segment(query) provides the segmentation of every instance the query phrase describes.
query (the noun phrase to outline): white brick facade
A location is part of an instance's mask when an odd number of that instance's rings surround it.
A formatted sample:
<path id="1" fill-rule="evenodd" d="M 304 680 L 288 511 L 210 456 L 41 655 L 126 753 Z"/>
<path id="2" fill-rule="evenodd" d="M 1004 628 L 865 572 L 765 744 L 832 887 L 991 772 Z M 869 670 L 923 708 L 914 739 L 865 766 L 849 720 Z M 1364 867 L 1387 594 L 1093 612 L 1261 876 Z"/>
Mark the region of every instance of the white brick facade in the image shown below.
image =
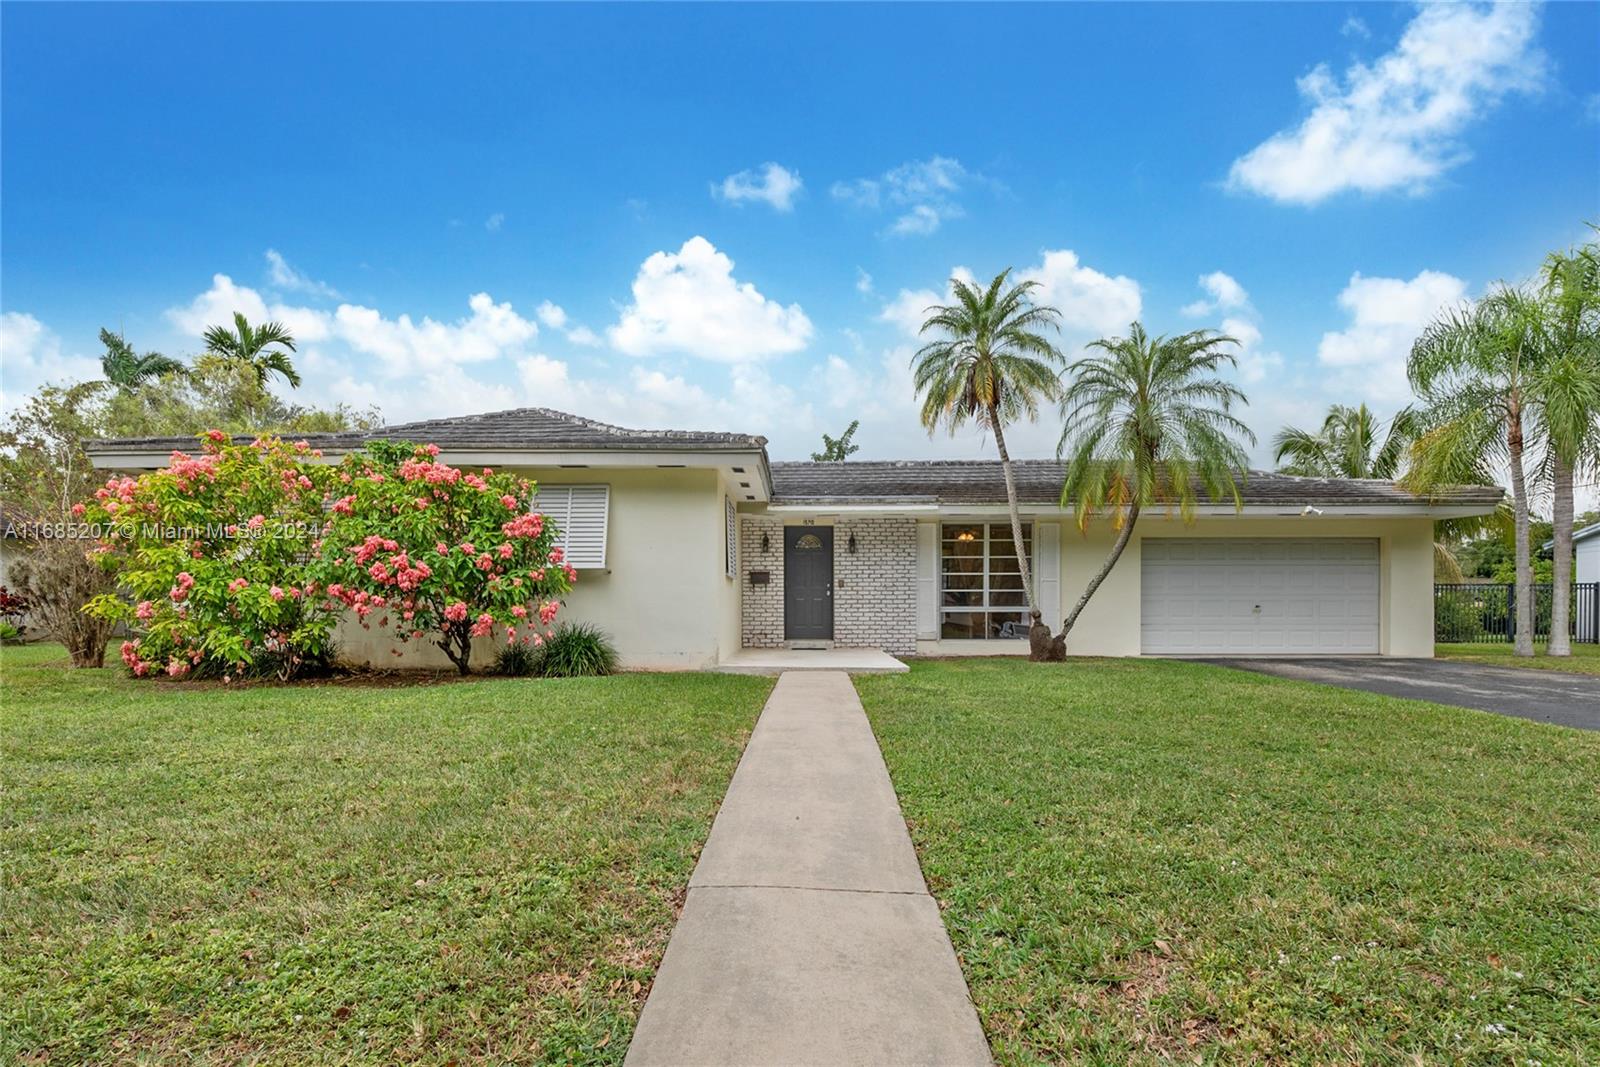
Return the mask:
<path id="1" fill-rule="evenodd" d="M 909 518 L 846 519 L 834 525 L 834 644 L 839 647 L 871 647 L 902 656 L 916 653 L 916 521 Z M 740 516 L 740 576 L 742 640 L 743 647 L 784 647 L 784 611 L 783 520 L 761 516 Z M 770 577 L 768 585 L 750 585 L 750 571 L 767 571 Z M 850 536 L 855 535 L 856 552 L 850 552 Z M 768 549 L 762 551 L 762 534 L 768 537 Z"/>
<path id="2" fill-rule="evenodd" d="M 749 648 L 777 648 L 785 645 L 783 592 L 784 585 L 783 523 L 782 519 L 745 515 L 740 517 L 739 572 L 742 646 Z M 750 571 L 768 571 L 771 584 L 751 585 Z M 761 547 L 763 533 L 768 537 L 768 548 Z"/>

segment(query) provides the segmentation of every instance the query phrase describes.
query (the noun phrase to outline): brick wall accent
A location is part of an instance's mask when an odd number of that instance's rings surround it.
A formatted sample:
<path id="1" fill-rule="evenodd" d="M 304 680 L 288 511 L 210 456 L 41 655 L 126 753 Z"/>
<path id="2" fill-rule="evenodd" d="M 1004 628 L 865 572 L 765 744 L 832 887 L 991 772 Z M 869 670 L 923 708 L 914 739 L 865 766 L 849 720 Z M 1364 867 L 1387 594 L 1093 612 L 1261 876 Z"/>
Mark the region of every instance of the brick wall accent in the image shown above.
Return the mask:
<path id="1" fill-rule="evenodd" d="M 834 644 L 841 647 L 875 647 L 893 654 L 907 655 L 916 653 L 916 522 L 908 517 L 840 520 L 833 528 L 834 568 Z M 741 632 L 743 648 L 784 647 L 784 595 L 783 520 L 756 515 L 739 516 Z M 753 586 L 749 580 L 751 570 L 766 570 L 770 575 L 769 585 Z M 849 552 L 850 535 L 855 534 L 857 552 Z M 763 553 L 760 540 L 766 533 L 770 548 Z"/>
<path id="2" fill-rule="evenodd" d="M 891 654 L 907 655 L 916 653 L 916 572 L 917 550 L 916 521 L 910 518 L 870 518 L 839 521 L 834 528 L 835 617 L 834 622 L 834 644 L 843 647 L 875 647 Z M 857 543 L 857 553 L 849 553 L 849 540 L 853 533 Z"/>
<path id="3" fill-rule="evenodd" d="M 783 523 L 781 519 L 741 514 L 740 519 L 739 572 L 742 646 L 749 648 L 784 647 L 784 578 Z M 770 585 L 751 586 L 749 578 L 751 570 L 764 570 L 770 573 Z M 769 549 L 763 553 L 761 543 L 763 532 L 769 537 Z"/>

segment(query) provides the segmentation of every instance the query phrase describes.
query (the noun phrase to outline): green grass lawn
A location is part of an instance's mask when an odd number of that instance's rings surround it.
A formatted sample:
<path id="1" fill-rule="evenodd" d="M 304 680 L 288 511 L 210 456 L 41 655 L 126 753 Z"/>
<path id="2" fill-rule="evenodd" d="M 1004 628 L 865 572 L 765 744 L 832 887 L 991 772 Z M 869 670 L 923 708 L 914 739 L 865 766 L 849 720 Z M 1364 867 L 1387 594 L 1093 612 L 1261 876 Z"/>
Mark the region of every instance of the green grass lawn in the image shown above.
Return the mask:
<path id="1" fill-rule="evenodd" d="M 720 675 L 635 675 L 567 681 L 500 680 L 385 688 L 342 684 L 234 689 L 133 681 L 112 670 L 72 672 L 42 665 L 61 649 L 37 645 L 3 652 L 0 846 L 5 857 L 0 906 L 0 1062 L 446 1063 L 619 1062 L 675 918 L 675 907 L 771 681 Z"/>
<path id="2" fill-rule="evenodd" d="M 916 663 L 908 675 L 864 677 L 857 682 L 997 1059 L 1005 1063 L 1213 1062 L 1600 1063 L 1600 735 L 1196 664 L 1154 661 L 1080 661 L 1058 666 L 974 660 Z"/>
<path id="3" fill-rule="evenodd" d="M 1535 658 L 1515 657 L 1511 644 L 1436 644 L 1435 653 L 1439 658 L 1499 666 L 1558 671 L 1558 672 L 1600 675 L 1600 645 L 1572 643 L 1572 656 L 1551 658 L 1545 655 L 1545 644 L 1535 645 Z"/>

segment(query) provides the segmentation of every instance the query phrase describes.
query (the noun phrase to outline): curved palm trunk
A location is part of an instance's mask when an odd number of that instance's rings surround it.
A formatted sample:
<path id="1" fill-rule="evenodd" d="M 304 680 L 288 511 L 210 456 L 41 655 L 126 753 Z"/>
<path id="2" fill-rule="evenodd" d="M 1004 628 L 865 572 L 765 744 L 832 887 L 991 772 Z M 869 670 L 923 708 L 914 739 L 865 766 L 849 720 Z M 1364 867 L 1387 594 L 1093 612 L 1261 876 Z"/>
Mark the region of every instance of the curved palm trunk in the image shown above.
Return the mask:
<path id="1" fill-rule="evenodd" d="M 1553 543 L 1554 553 L 1551 628 L 1547 651 L 1550 656 L 1570 656 L 1569 626 L 1571 602 L 1573 548 L 1572 543 L 1574 511 L 1572 466 L 1557 455 L 1553 465 Z"/>
<path id="2" fill-rule="evenodd" d="M 1140 511 L 1138 505 L 1134 504 L 1130 509 L 1126 520 L 1110 552 L 1098 573 L 1087 585 L 1084 592 L 1063 624 L 1063 629 L 1059 639 L 1063 640 L 1073 627 L 1077 619 L 1099 587 L 1112 570 L 1129 542 Z"/>
<path id="3" fill-rule="evenodd" d="M 1514 513 L 1515 616 L 1514 654 L 1520 657 L 1531 657 L 1533 653 L 1533 596 L 1530 551 L 1529 509 L 1523 460 L 1524 444 L 1520 399 L 1513 396 L 1507 418 L 1507 438 Z"/>
<path id="4" fill-rule="evenodd" d="M 1030 616 L 1036 613 L 1034 593 L 1031 581 L 1031 571 L 1024 541 L 1013 472 L 1001 425 L 995 410 L 992 406 L 988 413 L 1001 463 L 1007 497 L 1009 514 L 1015 546 L 1017 550 L 1021 578 L 1025 594 L 1025 599 Z"/>

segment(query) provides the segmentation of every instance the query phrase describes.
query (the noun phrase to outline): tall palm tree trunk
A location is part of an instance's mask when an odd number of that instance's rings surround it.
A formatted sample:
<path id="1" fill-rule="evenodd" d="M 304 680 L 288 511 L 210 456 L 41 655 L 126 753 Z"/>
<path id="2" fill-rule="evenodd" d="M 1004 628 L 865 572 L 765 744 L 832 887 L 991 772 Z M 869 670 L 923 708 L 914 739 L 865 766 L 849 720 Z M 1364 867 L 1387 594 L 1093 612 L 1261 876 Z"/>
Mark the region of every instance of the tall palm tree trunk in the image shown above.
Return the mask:
<path id="1" fill-rule="evenodd" d="M 1508 415 L 1508 448 L 1514 515 L 1515 613 L 1514 654 L 1520 657 L 1533 657 L 1533 596 L 1530 551 L 1529 505 L 1523 459 L 1524 443 L 1520 401 L 1513 396 Z"/>
<path id="2" fill-rule="evenodd" d="M 1021 579 L 1024 588 L 1026 604 L 1031 618 L 1036 613 L 1034 593 L 1031 581 L 1031 570 L 1023 536 L 1018 500 L 1010 457 L 1005 442 L 1001 421 L 995 408 L 991 406 L 988 410 L 989 423 L 993 432 L 1002 468 L 1007 496 L 1009 513 L 1015 547 L 1017 552 Z"/>
<path id="3" fill-rule="evenodd" d="M 1111 550 L 1099 571 L 1086 587 L 1084 592 L 1063 623 L 1062 639 L 1070 632 L 1079 616 L 1113 568 L 1129 542 L 1140 511 L 1136 502 L 1130 508 L 1123 526 Z"/>
<path id="4" fill-rule="evenodd" d="M 1573 468 L 1557 453 L 1553 463 L 1553 539 L 1554 554 L 1551 628 L 1547 650 L 1550 656 L 1570 656 L 1569 627 L 1571 596 L 1573 551 L 1572 542 L 1574 514 Z"/>

